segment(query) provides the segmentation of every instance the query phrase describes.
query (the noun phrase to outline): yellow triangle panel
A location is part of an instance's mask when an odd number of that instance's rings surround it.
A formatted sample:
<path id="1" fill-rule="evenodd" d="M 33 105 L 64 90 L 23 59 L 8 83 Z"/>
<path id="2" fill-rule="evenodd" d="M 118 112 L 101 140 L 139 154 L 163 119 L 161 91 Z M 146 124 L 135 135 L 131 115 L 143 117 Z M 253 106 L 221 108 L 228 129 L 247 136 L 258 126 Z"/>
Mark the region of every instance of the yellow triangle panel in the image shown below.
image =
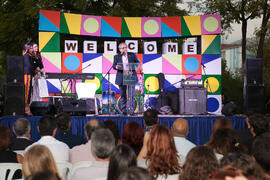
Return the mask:
<path id="1" fill-rule="evenodd" d="M 141 19 L 143 18 L 139 17 L 126 17 L 124 18 L 126 22 L 126 23 L 131 35 L 131 37 L 141 37 Z"/>
<path id="2" fill-rule="evenodd" d="M 81 27 L 82 15 L 78 14 L 76 14 L 64 13 L 64 14 L 67 24 L 70 34 L 73 34 L 80 35 Z"/>
<path id="3" fill-rule="evenodd" d="M 217 35 L 202 35 L 201 40 L 201 54 L 204 54 L 207 49 L 214 40 L 215 39 Z"/>
<path id="4" fill-rule="evenodd" d="M 39 32 L 39 49 L 42 50 L 53 36 L 55 33 L 56 32 Z"/>
<path id="5" fill-rule="evenodd" d="M 190 32 L 192 36 L 197 35 L 201 35 L 201 20 L 200 16 L 183 16 L 183 17 Z"/>

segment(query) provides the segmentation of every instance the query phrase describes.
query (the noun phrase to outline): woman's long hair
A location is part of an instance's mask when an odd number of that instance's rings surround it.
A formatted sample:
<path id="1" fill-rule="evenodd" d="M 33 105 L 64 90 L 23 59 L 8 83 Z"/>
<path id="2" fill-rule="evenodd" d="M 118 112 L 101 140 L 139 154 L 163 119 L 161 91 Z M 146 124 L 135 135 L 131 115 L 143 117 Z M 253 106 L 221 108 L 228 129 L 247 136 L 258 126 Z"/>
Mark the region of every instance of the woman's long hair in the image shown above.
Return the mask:
<path id="1" fill-rule="evenodd" d="M 25 178 L 32 174 L 36 172 L 42 171 L 46 171 L 46 170 L 54 172 L 59 176 L 59 173 L 54 159 L 53 156 L 50 151 L 46 146 L 42 145 L 36 145 L 32 147 L 25 153 L 22 168 L 23 174 Z"/>
<path id="2" fill-rule="evenodd" d="M 184 166 L 183 165 L 183 170 L 180 176 L 179 175 L 179 180 L 208 180 L 212 172 L 218 169 L 218 161 L 212 149 L 209 148 L 205 146 L 197 146 L 190 150 L 190 151 L 187 155 Z"/>
<path id="3" fill-rule="evenodd" d="M 151 129 L 150 133 L 150 137 L 149 140 L 147 144 L 147 153 L 146 157 L 149 171 L 156 179 L 159 175 L 163 175 L 167 178 L 168 175 L 176 174 L 180 173 L 181 168 L 179 164 L 179 156 L 178 156 L 174 141 L 173 136 L 170 130 L 167 126 L 163 125 L 156 125 Z"/>
<path id="4" fill-rule="evenodd" d="M 109 165 L 108 172 L 107 180 L 116 180 L 122 171 L 124 171 L 130 167 L 138 165 L 137 164 L 136 155 L 132 148 L 127 145 L 123 144 L 121 144 L 115 148 L 111 154 L 110 159 Z"/>

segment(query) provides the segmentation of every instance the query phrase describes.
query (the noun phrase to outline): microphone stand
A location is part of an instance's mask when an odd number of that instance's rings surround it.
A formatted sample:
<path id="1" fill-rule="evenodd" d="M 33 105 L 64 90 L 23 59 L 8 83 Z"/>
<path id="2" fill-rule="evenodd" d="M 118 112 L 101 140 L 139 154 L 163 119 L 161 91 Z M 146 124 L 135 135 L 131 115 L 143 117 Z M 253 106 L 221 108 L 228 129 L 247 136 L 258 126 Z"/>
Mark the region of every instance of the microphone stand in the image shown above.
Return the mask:
<path id="1" fill-rule="evenodd" d="M 111 93 L 111 89 L 110 76 L 110 72 L 113 67 L 113 64 L 102 79 L 101 83 L 102 81 L 103 83 L 103 81 L 108 74 L 108 114 L 112 113 L 111 112 L 111 98 L 110 97 Z"/>
<path id="2" fill-rule="evenodd" d="M 208 91 L 208 87 L 210 91 L 212 94 L 212 91 L 207 77 L 206 80 L 206 88 Z M 205 72 L 206 66 L 203 64 L 201 64 L 203 68 L 204 75 L 206 75 L 206 70 Z"/>

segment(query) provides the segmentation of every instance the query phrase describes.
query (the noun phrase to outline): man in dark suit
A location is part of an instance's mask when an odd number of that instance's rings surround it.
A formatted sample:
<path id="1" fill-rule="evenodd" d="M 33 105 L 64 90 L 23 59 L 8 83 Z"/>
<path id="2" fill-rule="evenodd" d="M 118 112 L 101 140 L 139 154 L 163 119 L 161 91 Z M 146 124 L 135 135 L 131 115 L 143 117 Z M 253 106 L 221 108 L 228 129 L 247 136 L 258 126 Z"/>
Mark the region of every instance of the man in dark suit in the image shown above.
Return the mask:
<path id="1" fill-rule="evenodd" d="M 13 141 L 11 149 L 13 151 L 20 151 L 25 150 L 25 148 L 32 144 L 33 144 L 33 142 L 30 138 L 30 134 L 31 126 L 28 120 L 24 118 L 20 118 L 16 120 L 13 125 L 13 130 L 16 136 L 16 137 Z"/>
<path id="2" fill-rule="evenodd" d="M 140 63 L 140 61 L 139 61 L 134 53 L 127 52 L 127 44 L 125 43 L 121 43 L 120 42 L 119 47 L 120 54 L 114 56 L 113 69 L 117 70 L 116 79 L 115 83 L 119 86 L 121 98 L 120 100 L 121 106 L 120 108 L 123 114 L 133 114 L 135 109 L 135 100 L 134 96 L 135 90 L 135 84 L 129 87 L 131 87 L 127 93 L 127 85 L 123 84 L 123 76 L 128 75 L 132 76 L 135 80 L 136 82 L 138 81 L 136 71 L 132 68 L 130 71 L 128 68 L 128 64 L 133 63 Z M 128 110 L 126 105 L 127 103 L 127 96 L 128 94 L 130 98 L 131 96 L 131 100 L 130 104 L 133 106 Z"/>

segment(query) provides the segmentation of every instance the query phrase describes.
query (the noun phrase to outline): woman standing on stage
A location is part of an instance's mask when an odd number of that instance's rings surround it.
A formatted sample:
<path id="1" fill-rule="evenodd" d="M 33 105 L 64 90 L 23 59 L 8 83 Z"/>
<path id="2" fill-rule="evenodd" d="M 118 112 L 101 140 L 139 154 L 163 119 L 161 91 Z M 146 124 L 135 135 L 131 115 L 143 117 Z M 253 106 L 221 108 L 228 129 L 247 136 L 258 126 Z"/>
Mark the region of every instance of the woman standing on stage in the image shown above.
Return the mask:
<path id="1" fill-rule="evenodd" d="M 32 89 L 32 79 L 34 76 L 34 72 L 35 70 L 33 64 L 33 45 L 30 43 L 28 43 L 24 45 L 23 53 L 24 61 L 24 75 L 25 93 L 25 114 L 28 115 L 32 115 L 31 111 L 30 110 L 30 104 Z"/>

